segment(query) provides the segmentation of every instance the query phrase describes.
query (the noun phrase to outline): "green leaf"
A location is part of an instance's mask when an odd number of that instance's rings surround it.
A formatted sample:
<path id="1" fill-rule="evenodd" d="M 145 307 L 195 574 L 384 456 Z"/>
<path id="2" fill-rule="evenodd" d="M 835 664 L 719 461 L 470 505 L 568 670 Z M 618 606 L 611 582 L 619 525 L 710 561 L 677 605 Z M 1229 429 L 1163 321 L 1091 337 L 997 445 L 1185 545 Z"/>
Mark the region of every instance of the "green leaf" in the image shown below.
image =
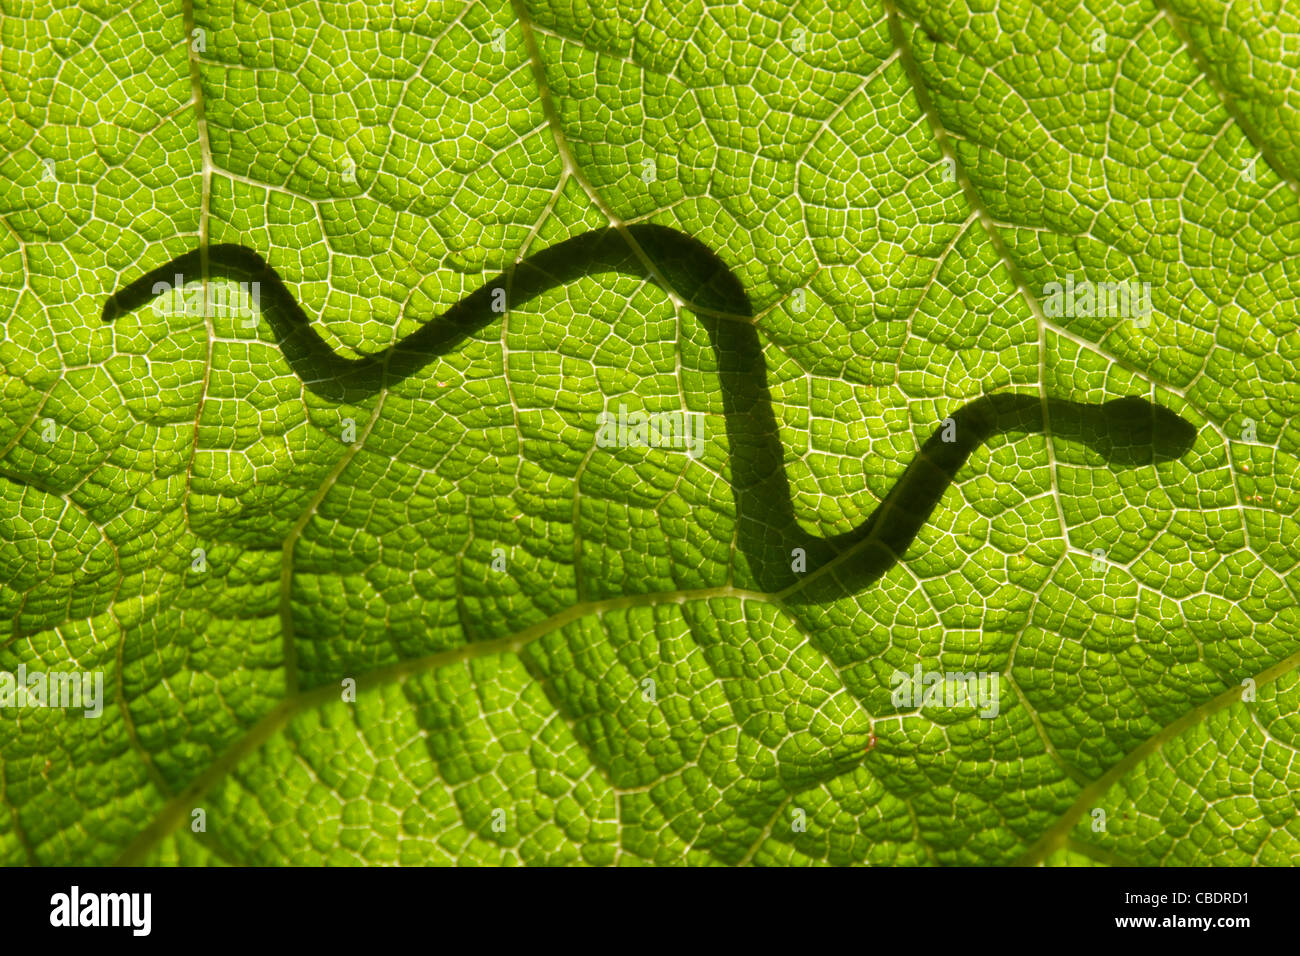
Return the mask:
<path id="1" fill-rule="evenodd" d="M 1300 22 L 1277 2 L 1092 4 L 632 4 L 308 5 L 270 12 L 201 0 L 160 6 L 22 7 L 0 19 L 0 689 L 0 864 L 1293 864 L 1300 858 L 1300 635 L 1297 469 L 1300 119 L 1295 111 Z M 5 673 L 102 677 L 102 707 L 5 705 Z"/>

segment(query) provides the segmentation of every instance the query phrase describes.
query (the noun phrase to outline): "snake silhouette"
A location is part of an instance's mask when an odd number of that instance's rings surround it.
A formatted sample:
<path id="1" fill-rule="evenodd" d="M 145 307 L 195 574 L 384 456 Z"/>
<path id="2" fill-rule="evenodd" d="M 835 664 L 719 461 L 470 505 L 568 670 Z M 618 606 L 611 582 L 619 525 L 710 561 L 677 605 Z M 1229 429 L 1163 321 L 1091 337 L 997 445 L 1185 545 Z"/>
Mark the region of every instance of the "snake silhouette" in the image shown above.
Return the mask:
<path id="1" fill-rule="evenodd" d="M 103 320 L 110 322 L 155 298 L 157 285 L 178 275 L 260 282 L 261 312 L 269 321 L 287 361 L 309 389 L 335 402 L 353 402 L 408 377 L 502 314 L 492 309 L 499 289 L 507 288 L 511 308 L 580 277 L 612 272 L 665 282 L 694 309 L 711 342 L 721 386 L 737 527 L 738 578 L 750 578 L 761 591 L 792 590 L 785 599 L 793 603 L 813 602 L 819 589 L 794 587 L 818 569 L 831 570 L 839 586 L 858 591 L 878 579 L 899 559 L 931 514 L 959 468 L 976 448 L 996 435 L 1045 431 L 1084 442 L 1117 467 L 1150 465 L 1182 456 L 1194 443 L 1196 428 L 1172 411 L 1135 395 L 1095 404 L 1014 392 L 991 392 L 950 412 L 951 425 L 935 430 L 869 517 L 852 531 L 824 538 L 804 530 L 796 518 L 752 306 L 740 280 L 710 248 L 693 237 L 661 225 L 639 224 L 591 231 L 546 247 L 503 272 L 385 351 L 353 359 L 336 354 L 321 336 L 278 274 L 258 252 L 242 245 L 224 244 L 192 250 L 152 270 L 118 290 L 104 305 Z M 803 549 L 804 567 L 796 571 L 795 549 Z"/>

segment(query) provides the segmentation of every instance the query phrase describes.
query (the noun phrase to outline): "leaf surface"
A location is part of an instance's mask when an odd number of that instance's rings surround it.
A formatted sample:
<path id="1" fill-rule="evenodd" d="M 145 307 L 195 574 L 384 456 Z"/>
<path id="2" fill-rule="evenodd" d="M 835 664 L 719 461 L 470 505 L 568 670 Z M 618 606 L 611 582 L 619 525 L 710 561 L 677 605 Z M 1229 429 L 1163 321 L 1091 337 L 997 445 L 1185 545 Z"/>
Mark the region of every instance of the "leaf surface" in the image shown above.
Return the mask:
<path id="1" fill-rule="evenodd" d="M 0 863 L 1294 864 L 1300 854 L 1297 448 L 1300 226 L 1296 16 L 1277 5 L 1176 1 L 1079 5 L 864 3 L 300 5 L 273 11 L 201 1 L 0 13 L 0 315 L 0 671 L 103 673 L 103 716 L 47 707 L 0 710 Z M 231 295 L 248 276 L 212 250 L 250 249 L 284 282 L 248 319 L 162 297 L 114 311 L 111 296 L 179 257 L 198 256 L 184 290 Z M 1000 676 L 995 717 L 969 705 L 898 707 L 890 677 L 916 669 Z M 701 419 L 702 451 L 600 445 L 599 414 L 620 408 Z M 1150 283 L 1150 321 L 1054 308 L 1048 288 L 1070 281 Z M 582 237 L 614 226 L 609 266 Z M 494 314 L 487 295 L 499 279 L 509 307 Z"/>

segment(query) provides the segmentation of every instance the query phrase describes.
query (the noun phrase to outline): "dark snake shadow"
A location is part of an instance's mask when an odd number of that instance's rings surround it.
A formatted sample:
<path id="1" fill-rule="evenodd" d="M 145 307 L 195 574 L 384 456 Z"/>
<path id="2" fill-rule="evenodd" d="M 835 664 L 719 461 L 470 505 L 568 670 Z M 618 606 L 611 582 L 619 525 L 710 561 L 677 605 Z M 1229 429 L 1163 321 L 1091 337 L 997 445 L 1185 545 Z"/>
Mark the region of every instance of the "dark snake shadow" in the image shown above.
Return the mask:
<path id="1" fill-rule="evenodd" d="M 736 584 L 770 592 L 781 591 L 834 562 L 835 589 L 862 590 L 883 575 L 907 549 L 972 451 L 997 434 L 1050 433 L 1087 444 L 1113 468 L 1146 466 L 1183 456 L 1195 442 L 1196 428 L 1171 411 L 1137 396 L 1093 404 L 1014 393 L 990 393 L 951 412 L 952 427 L 938 427 L 869 518 L 852 531 L 826 538 L 810 534 L 796 520 L 760 342 L 752 322 L 753 308 L 738 278 L 711 249 L 686 234 L 656 224 L 626 227 L 633 241 L 680 296 L 702 310 L 695 313 L 708 334 L 718 366 L 730 456 L 730 480 L 738 522 Z M 410 376 L 500 315 L 492 310 L 494 290 L 508 288 L 510 308 L 531 300 L 549 289 L 581 277 L 613 272 L 651 279 L 643 261 L 622 234 L 611 228 L 581 234 L 540 251 L 494 278 L 387 351 L 356 359 L 341 357 L 328 346 L 273 268 L 256 251 L 237 245 L 212 245 L 205 256 L 208 277 L 260 282 L 261 306 L 292 368 L 313 392 L 336 403 L 354 403 Z M 156 297 L 155 284 L 169 282 L 178 275 L 197 282 L 205 265 L 198 249 L 154 269 L 119 290 L 105 305 L 103 319 L 109 322 Z M 815 601 L 800 588 L 785 597 L 791 604 Z M 795 571 L 794 549 L 804 549 L 804 571 Z"/>

